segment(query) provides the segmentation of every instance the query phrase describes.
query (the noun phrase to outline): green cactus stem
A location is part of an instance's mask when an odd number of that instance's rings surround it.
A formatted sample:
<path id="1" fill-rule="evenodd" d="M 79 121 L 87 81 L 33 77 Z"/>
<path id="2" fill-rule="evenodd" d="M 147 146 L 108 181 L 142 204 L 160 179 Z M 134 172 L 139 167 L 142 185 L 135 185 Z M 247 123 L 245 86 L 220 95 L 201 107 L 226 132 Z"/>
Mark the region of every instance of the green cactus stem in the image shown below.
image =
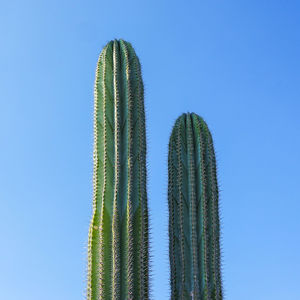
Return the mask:
<path id="1" fill-rule="evenodd" d="M 94 163 L 93 186 L 93 212 L 89 230 L 88 247 L 88 265 L 87 300 L 129 299 L 133 300 L 149 298 L 148 269 L 149 262 L 148 247 L 148 216 L 146 182 L 146 147 L 144 101 L 144 94 L 140 63 L 131 44 L 122 40 L 115 40 L 109 42 L 104 48 L 100 55 L 97 66 L 96 73 L 94 99 L 94 152 L 93 157 Z"/>
<path id="2" fill-rule="evenodd" d="M 220 265 L 220 245 L 219 241 L 220 231 L 218 200 L 218 191 L 215 155 L 211 133 L 203 119 L 194 113 L 188 113 L 182 115 L 178 118 L 172 131 L 169 144 L 168 167 L 168 196 L 169 218 L 169 254 L 171 270 L 171 300 L 178 299 L 222 300 L 222 289 Z"/>

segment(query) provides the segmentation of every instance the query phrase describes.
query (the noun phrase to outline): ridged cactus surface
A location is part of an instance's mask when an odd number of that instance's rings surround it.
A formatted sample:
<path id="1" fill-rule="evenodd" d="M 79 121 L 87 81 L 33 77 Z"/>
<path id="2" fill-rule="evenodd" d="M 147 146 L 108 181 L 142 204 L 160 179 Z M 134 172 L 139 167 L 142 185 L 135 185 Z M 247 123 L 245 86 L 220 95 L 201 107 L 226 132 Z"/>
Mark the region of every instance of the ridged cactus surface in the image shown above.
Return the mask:
<path id="1" fill-rule="evenodd" d="M 218 189 L 216 171 L 216 164 L 212 137 L 206 124 L 202 118 L 195 114 L 182 114 L 177 120 L 171 135 L 169 144 L 168 167 L 169 242 L 169 254 L 171 270 L 171 300 L 181 299 L 222 300 L 222 293 L 220 262 L 220 250 L 219 239 L 220 233 L 218 199 Z"/>
<path id="2" fill-rule="evenodd" d="M 146 183 L 146 148 L 144 102 L 144 94 L 140 63 L 131 44 L 122 40 L 115 40 L 108 43 L 101 53 L 97 64 L 94 97 L 94 142 L 93 213 L 89 231 L 88 248 L 88 265 L 87 300 L 130 299 L 148 299 L 148 217 Z"/>

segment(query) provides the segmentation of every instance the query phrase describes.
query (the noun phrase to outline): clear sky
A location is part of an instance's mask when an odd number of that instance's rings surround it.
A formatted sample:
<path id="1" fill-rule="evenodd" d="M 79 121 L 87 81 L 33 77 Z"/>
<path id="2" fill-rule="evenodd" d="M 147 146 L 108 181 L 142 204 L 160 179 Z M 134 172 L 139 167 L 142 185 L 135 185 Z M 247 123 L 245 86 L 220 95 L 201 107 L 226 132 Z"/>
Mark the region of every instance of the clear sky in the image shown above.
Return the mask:
<path id="1" fill-rule="evenodd" d="M 183 112 L 195 112 L 205 119 L 213 135 L 217 157 L 222 219 L 223 283 L 226 300 L 265 300 L 300 299 L 299 283 L 300 275 L 299 175 L 300 129 L 300 2 L 296 0 L 208 1 L 165 1 L 161 0 L 143 1 L 82 1 L 74 0 L 32 1 L 9 0 L 0 3 L 0 138 L 1 144 L 0 167 L 0 298 L 7 300 L 84 300 L 86 273 L 86 250 L 88 229 L 92 205 L 93 90 L 96 62 L 102 47 L 111 39 L 122 38 L 132 43 L 141 62 L 144 80 L 148 147 L 148 184 L 152 234 L 152 295 L 155 300 L 169 299 L 169 276 L 167 222 L 167 143 L 174 121 Z"/>

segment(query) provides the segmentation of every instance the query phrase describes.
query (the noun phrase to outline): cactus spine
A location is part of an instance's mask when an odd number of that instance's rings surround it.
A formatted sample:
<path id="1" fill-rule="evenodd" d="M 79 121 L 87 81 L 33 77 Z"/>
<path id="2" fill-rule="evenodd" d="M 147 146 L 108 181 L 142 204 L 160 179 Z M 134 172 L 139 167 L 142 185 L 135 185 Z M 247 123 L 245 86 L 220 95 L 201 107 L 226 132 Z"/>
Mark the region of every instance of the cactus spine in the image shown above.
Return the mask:
<path id="1" fill-rule="evenodd" d="M 115 40 L 108 43 L 101 53 L 97 64 L 94 97 L 94 141 L 93 208 L 93 214 L 89 229 L 88 248 L 88 265 L 87 300 L 128 299 L 148 299 L 148 216 L 146 182 L 146 148 L 144 102 L 144 94 L 140 63 L 131 44 L 122 40 Z"/>
<path id="2" fill-rule="evenodd" d="M 171 270 L 171 300 L 181 299 L 222 300 L 222 293 L 220 262 L 220 249 L 219 240 L 220 232 L 218 198 L 218 189 L 216 171 L 216 164 L 212 137 L 206 124 L 202 118 L 193 113 L 182 115 L 178 118 L 172 131 L 169 144 L 168 167 L 168 195 L 169 217 L 169 254 Z"/>

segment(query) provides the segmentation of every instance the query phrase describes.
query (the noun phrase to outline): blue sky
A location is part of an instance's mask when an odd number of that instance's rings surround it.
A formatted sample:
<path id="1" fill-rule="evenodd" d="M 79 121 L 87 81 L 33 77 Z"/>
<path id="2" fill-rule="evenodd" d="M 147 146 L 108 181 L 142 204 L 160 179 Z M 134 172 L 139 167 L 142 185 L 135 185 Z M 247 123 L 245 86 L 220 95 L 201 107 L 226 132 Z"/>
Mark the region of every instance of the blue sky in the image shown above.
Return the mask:
<path id="1" fill-rule="evenodd" d="M 131 42 L 141 60 L 145 89 L 148 148 L 148 184 L 152 234 L 152 295 L 155 300 L 169 299 L 169 281 L 167 222 L 167 145 L 172 126 L 177 116 L 184 112 L 195 112 L 205 119 L 213 135 L 217 157 L 222 219 L 223 282 L 226 299 L 235 300 L 300 299 L 299 285 L 300 271 L 299 179 L 300 157 L 299 122 L 300 68 L 300 2 L 295 0 L 251 1 L 74 1 L 10 1 L 0 3 L 0 34 L 1 38 L 0 59 L 0 134 L 1 144 L 0 167 L 0 234 L 2 242 L 0 249 L 0 272 L 1 300 L 84 300 L 86 273 L 86 248 L 92 196 L 93 88 L 96 63 L 102 47 L 111 39 L 122 38 Z"/>

